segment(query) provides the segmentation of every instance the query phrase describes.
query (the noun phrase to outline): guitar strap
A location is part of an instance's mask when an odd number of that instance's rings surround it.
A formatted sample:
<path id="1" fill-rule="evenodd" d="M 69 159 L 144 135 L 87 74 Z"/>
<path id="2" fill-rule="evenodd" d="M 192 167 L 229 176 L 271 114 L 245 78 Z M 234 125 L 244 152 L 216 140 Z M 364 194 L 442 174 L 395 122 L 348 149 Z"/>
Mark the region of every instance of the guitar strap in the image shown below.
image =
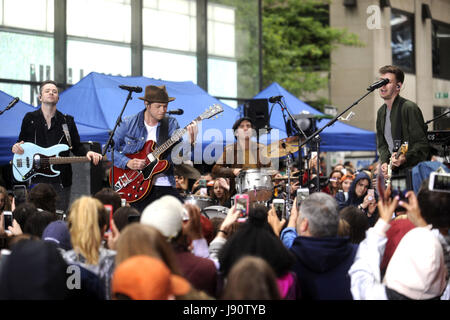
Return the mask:
<path id="1" fill-rule="evenodd" d="M 168 140 L 169 136 L 168 119 L 168 117 L 164 117 L 161 121 L 160 123 L 160 127 L 158 139 L 157 138 L 158 145 L 161 145 Z"/>
<path id="2" fill-rule="evenodd" d="M 403 140 L 402 127 L 402 106 L 406 100 L 405 98 L 399 97 L 400 101 L 396 111 L 397 115 L 396 120 L 397 118 L 397 123 L 396 125 L 394 134 L 393 139 L 394 148 L 393 148 L 395 152 L 398 151 L 401 145 Z"/>
<path id="3" fill-rule="evenodd" d="M 71 139 L 67 123 L 66 115 L 64 115 L 64 117 L 65 123 L 62 124 L 62 128 L 63 130 L 69 145 L 69 148 L 72 149 L 72 146 Z"/>

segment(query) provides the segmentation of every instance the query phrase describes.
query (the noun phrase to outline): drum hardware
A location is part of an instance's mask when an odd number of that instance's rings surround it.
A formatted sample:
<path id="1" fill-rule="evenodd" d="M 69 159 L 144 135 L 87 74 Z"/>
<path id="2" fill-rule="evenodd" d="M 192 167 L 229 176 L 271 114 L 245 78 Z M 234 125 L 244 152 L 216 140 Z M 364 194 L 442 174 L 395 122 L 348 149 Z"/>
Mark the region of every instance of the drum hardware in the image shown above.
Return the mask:
<path id="1" fill-rule="evenodd" d="M 207 196 L 191 195 L 187 195 L 184 201 L 184 203 L 195 205 L 201 209 L 199 210 L 202 210 L 207 207 L 211 206 L 213 204 L 213 200 L 209 197 Z"/>
<path id="2" fill-rule="evenodd" d="M 217 206 L 210 206 L 206 207 L 202 210 L 202 214 L 205 216 L 209 219 L 211 219 L 217 217 L 222 218 L 226 218 L 229 208 L 223 206 L 219 206 L 215 205 Z"/>
<path id="3" fill-rule="evenodd" d="M 236 189 L 239 194 L 243 194 L 244 193 L 248 194 L 250 198 L 250 202 L 263 201 L 269 200 L 272 196 L 273 189 L 273 185 L 271 175 L 269 171 L 264 169 L 249 169 L 245 170 L 242 170 L 239 174 L 235 179 L 236 183 Z"/>
<path id="4" fill-rule="evenodd" d="M 288 137 L 272 143 L 266 146 L 265 147 L 263 151 L 265 151 L 265 155 L 269 158 L 280 158 L 294 153 L 298 151 L 299 146 L 298 142 L 299 140 L 298 136 L 291 136 L 293 137 Z"/>

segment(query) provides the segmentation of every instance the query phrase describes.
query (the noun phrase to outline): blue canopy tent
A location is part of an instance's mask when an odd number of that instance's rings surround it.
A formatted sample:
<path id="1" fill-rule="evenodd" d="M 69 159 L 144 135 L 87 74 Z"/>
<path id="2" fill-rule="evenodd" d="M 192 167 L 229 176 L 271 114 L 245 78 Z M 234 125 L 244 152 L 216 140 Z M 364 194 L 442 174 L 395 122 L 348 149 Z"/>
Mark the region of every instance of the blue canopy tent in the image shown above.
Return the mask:
<path id="1" fill-rule="evenodd" d="M 321 151 L 329 152 L 340 151 L 376 151 L 376 136 L 374 132 L 362 129 L 337 121 L 331 126 L 323 130 L 320 135 L 321 141 L 320 147 Z M 255 99 L 267 99 L 273 96 L 283 96 L 283 101 L 292 115 L 296 115 L 306 111 L 312 114 L 325 116 L 324 114 L 316 110 L 293 95 L 277 83 L 272 84 L 252 98 Z M 280 130 L 280 138 L 286 138 L 286 130 L 284 120 L 280 106 L 274 104 L 270 119 L 270 127 Z M 322 119 L 317 121 L 317 128 L 323 128 L 331 119 Z M 272 107 L 271 103 L 269 103 L 269 112 Z M 239 112 L 243 113 L 242 106 Z M 286 112 L 287 120 L 289 117 Z"/>
<path id="2" fill-rule="evenodd" d="M 132 98 L 128 103 L 122 117 L 135 114 L 144 109 L 144 102 L 137 97 L 144 97 L 145 87 L 149 85 L 165 85 L 169 96 L 177 98 L 172 102 L 170 102 L 168 110 L 179 108 L 184 110 L 184 115 L 175 115 L 182 129 L 193 120 L 214 104 L 222 105 L 224 111 L 218 115 L 218 120 L 206 119 L 199 123 L 199 132 L 197 138 L 202 152 L 206 147 L 222 149 L 225 143 L 230 143 L 234 137 L 225 131 L 230 128 L 239 115 L 239 112 L 211 96 L 205 91 L 190 81 L 182 82 L 166 81 L 143 77 L 131 77 L 113 76 L 92 72 L 76 84 L 62 93 L 58 107 L 62 112 L 73 115 L 77 123 L 93 128 L 110 131 L 114 128 L 117 119 L 125 103 L 128 92 L 119 88 L 119 85 L 138 86 L 143 88 L 143 93 L 133 93 Z M 108 135 L 101 140 L 96 140 L 104 144 L 108 141 Z"/>

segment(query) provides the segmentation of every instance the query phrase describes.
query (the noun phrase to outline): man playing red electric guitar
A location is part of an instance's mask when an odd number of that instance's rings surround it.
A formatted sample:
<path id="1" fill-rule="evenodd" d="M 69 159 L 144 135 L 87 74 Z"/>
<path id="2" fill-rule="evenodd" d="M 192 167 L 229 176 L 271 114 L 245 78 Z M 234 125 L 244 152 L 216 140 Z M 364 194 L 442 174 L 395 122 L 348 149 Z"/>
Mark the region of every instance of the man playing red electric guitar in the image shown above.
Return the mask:
<path id="1" fill-rule="evenodd" d="M 145 109 L 135 115 L 125 118 L 115 133 L 114 138 L 114 165 L 118 168 L 136 170 L 136 171 L 143 170 L 149 163 L 148 159 L 144 158 L 131 158 L 126 155 L 137 153 L 143 149 L 146 142 L 150 140 L 155 141 L 157 146 L 163 144 L 167 139 L 171 137 L 176 130 L 180 128 L 177 120 L 172 117 L 166 117 L 168 103 L 176 99 L 168 96 L 165 86 L 160 86 L 148 85 L 145 90 L 145 96 L 138 99 L 144 100 Z M 150 192 L 144 197 L 130 204 L 142 212 L 145 207 L 153 201 L 165 195 L 172 195 L 183 201 L 175 187 L 175 182 L 171 157 L 169 148 L 160 158 L 168 161 L 168 167 L 162 172 L 153 176 Z M 192 145 L 195 141 L 198 129 L 195 122 L 187 127 L 188 136 Z"/>

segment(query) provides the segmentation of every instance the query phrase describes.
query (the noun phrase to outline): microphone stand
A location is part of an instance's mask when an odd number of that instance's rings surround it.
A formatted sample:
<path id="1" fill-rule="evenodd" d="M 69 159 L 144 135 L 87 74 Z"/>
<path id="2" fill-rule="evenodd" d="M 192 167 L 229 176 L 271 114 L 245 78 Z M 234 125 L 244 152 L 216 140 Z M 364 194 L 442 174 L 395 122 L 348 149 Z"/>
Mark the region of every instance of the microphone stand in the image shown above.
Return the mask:
<path id="1" fill-rule="evenodd" d="M 286 110 L 286 112 L 291 119 L 293 124 L 296 128 L 298 133 L 299 141 L 300 143 L 301 137 L 300 132 L 306 139 L 307 137 L 303 131 L 298 125 L 295 120 L 295 119 L 284 104 L 283 102 L 282 104 L 281 99 L 275 102 L 281 107 L 285 123 L 285 127 L 287 124 L 286 118 L 284 113 Z M 288 171 L 287 169 L 288 175 L 288 180 L 286 188 L 287 193 L 286 206 L 286 212 L 290 212 L 291 208 L 291 205 L 290 200 L 291 196 L 290 179 L 290 168 L 291 164 L 290 157 L 291 156 L 289 153 L 287 161 Z M 298 148 L 299 155 L 300 157 L 301 150 L 299 144 L 299 150 Z"/>
<path id="2" fill-rule="evenodd" d="M 114 144 L 113 137 L 118 126 L 121 124 L 122 120 L 122 116 L 128 103 L 132 98 L 132 92 L 130 89 L 125 103 L 120 114 L 119 115 L 116 121 L 115 127 L 113 129 L 110 133 L 109 138 L 104 148 L 102 155 L 103 157 L 107 153 L 109 148 L 111 151 L 111 178 L 112 176 L 111 183 L 111 187 L 114 191 Z"/>
<path id="3" fill-rule="evenodd" d="M 321 128 L 317 130 L 310 136 L 306 138 L 306 140 L 298 147 L 300 148 L 311 141 L 312 140 L 317 136 L 325 129 L 330 126 L 334 124 L 338 119 L 340 117 L 349 110 L 357 104 L 376 89 L 377 88 L 371 88 L 368 92 L 361 97 L 348 107 L 342 112 L 334 117 L 334 118 L 327 123 Z M 320 184 L 319 171 L 318 169 L 317 174 L 317 178 L 318 180 L 317 187 L 317 191 L 320 191 Z M 318 168 L 319 169 L 320 169 L 319 152 L 317 155 L 317 160 Z M 319 136 L 316 142 L 320 145 L 320 138 Z"/>
<path id="4" fill-rule="evenodd" d="M 448 110 L 448 111 L 430 120 L 424 123 L 427 125 L 432 122 L 450 113 L 450 110 Z"/>

